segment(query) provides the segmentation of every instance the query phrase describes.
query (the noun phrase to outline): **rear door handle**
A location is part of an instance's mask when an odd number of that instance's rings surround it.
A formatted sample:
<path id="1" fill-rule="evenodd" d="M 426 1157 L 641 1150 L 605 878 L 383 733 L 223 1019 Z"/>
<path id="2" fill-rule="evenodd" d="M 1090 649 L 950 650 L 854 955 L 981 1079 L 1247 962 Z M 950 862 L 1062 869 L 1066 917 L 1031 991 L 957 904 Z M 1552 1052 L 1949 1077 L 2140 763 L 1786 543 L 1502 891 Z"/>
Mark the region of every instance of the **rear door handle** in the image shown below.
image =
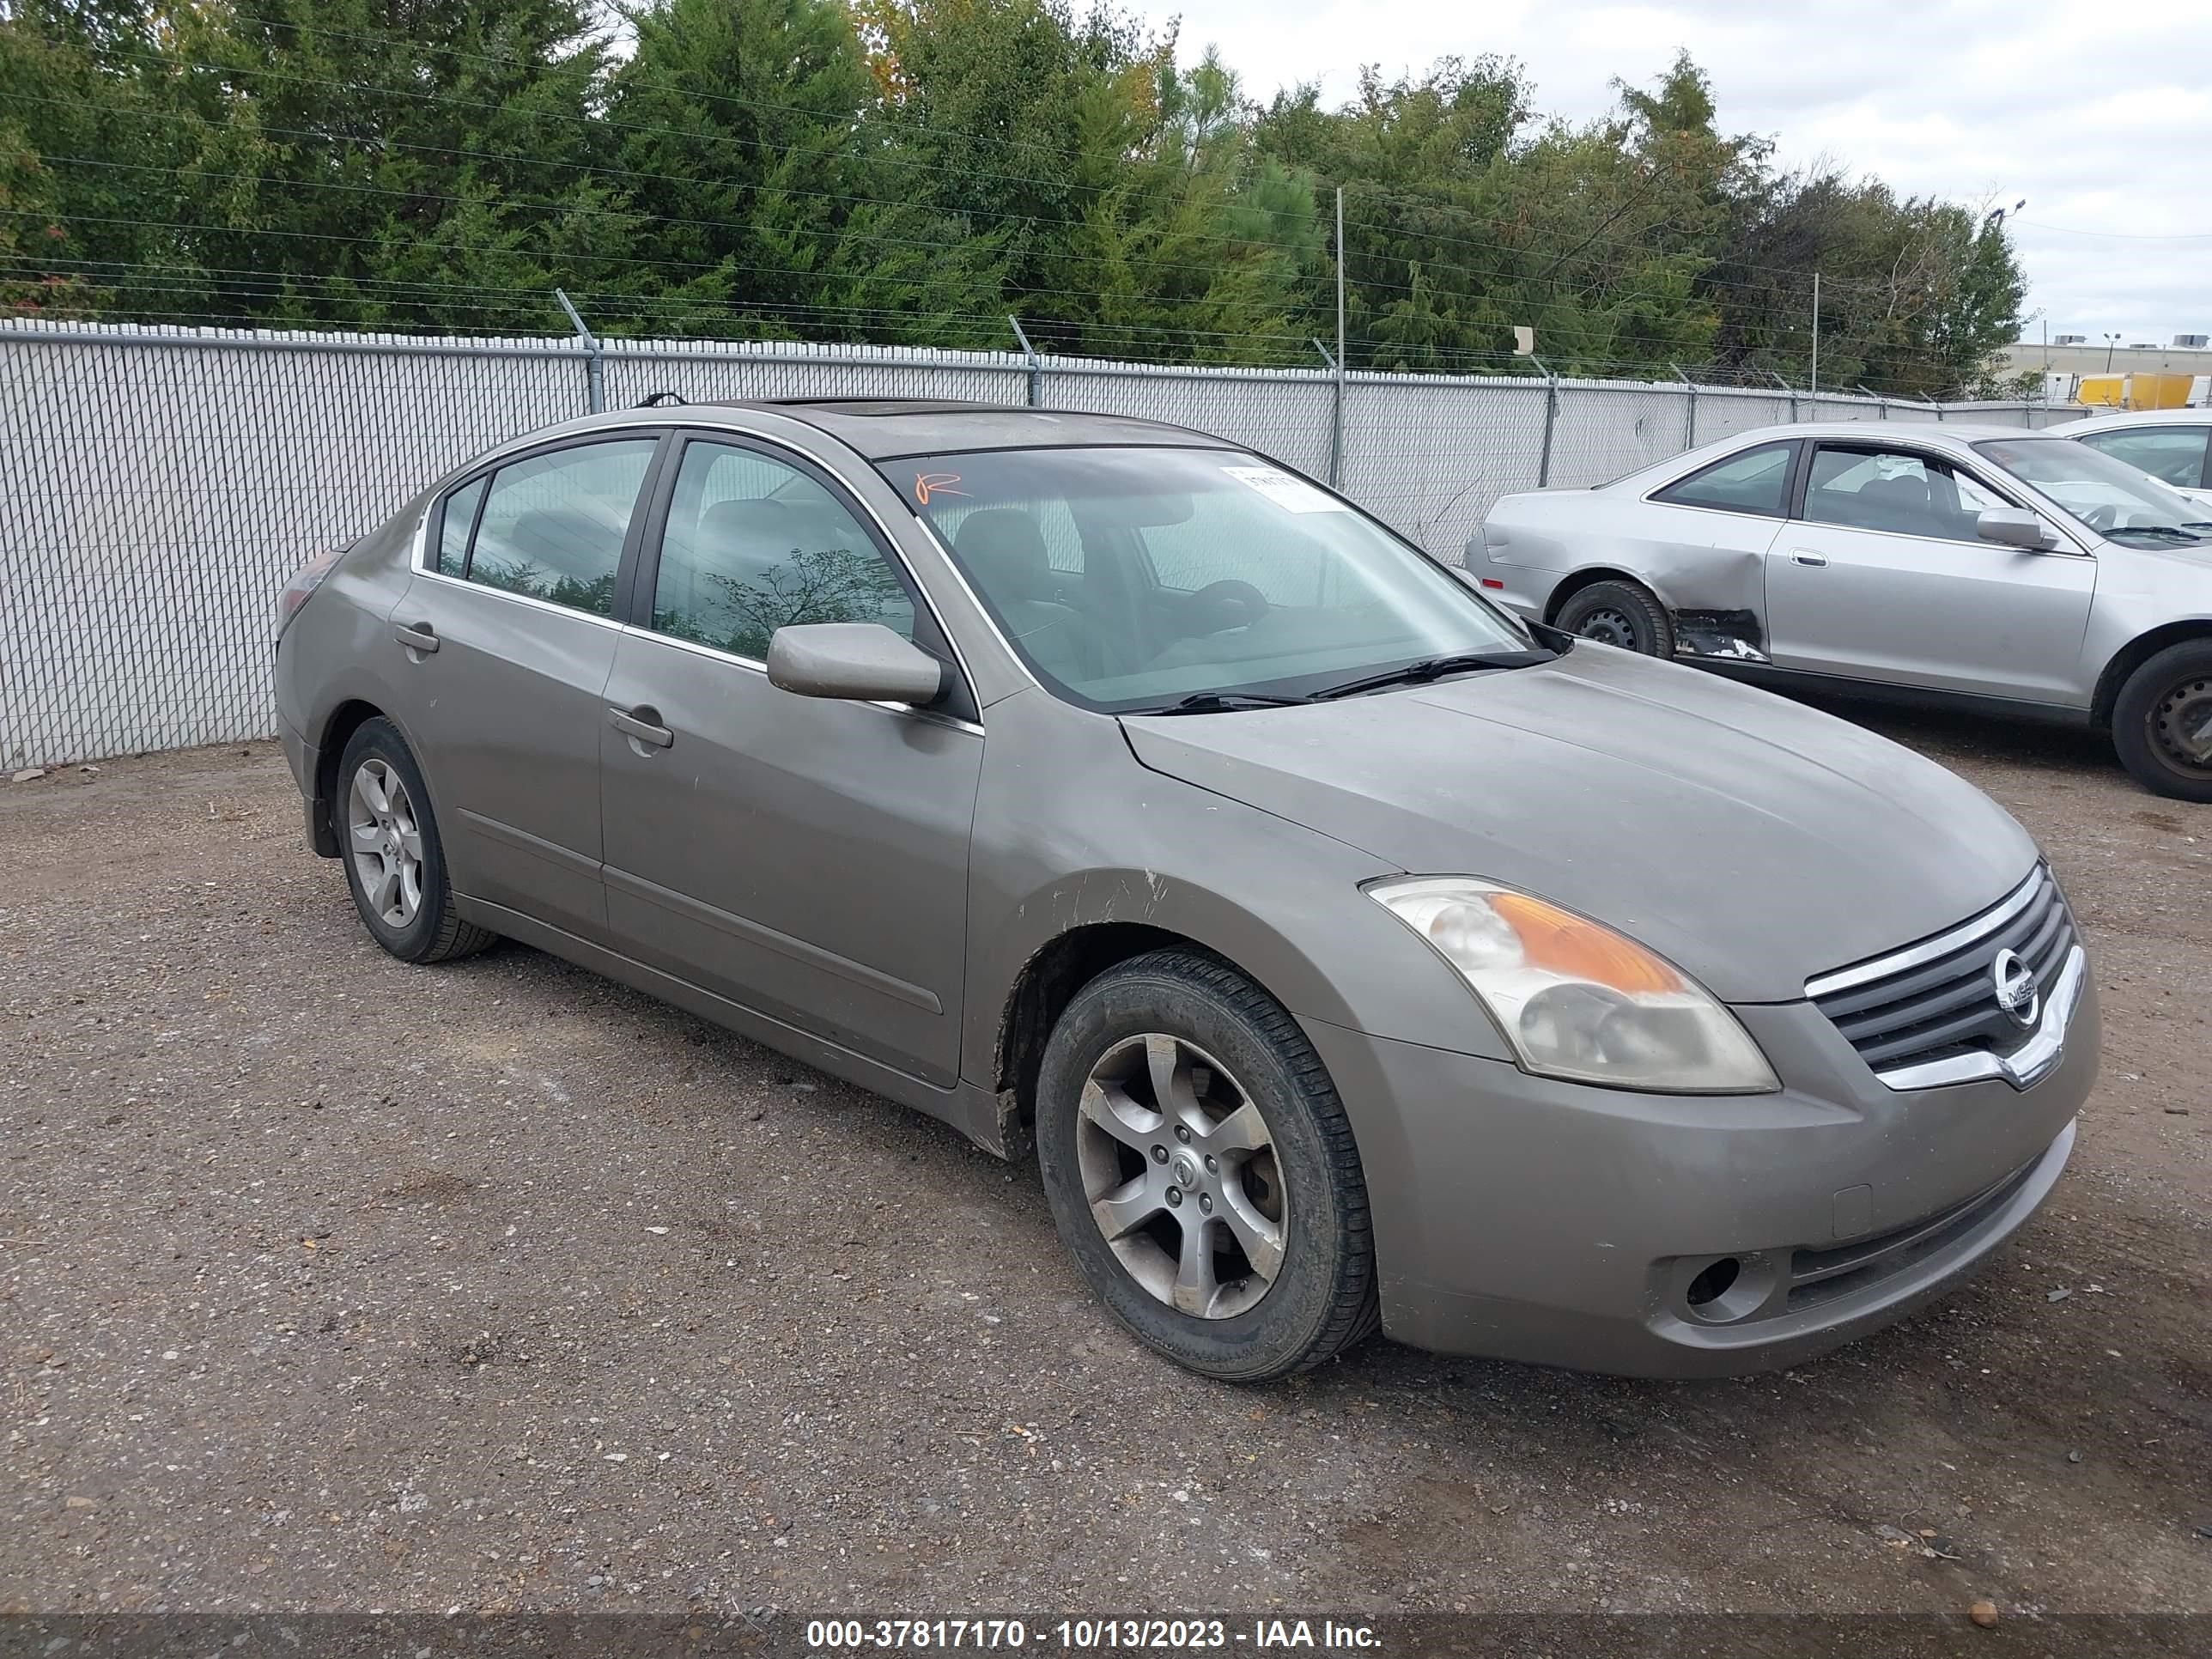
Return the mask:
<path id="1" fill-rule="evenodd" d="M 394 635 L 398 641 L 412 651 L 428 654 L 439 650 L 440 641 L 433 628 L 428 623 L 416 624 L 400 624 L 395 628 Z"/>
<path id="2" fill-rule="evenodd" d="M 1790 556 L 1793 562 L 1803 566 L 1816 568 L 1826 567 L 1829 562 L 1825 556 L 1811 550 L 1797 549 L 1791 552 Z"/>
<path id="3" fill-rule="evenodd" d="M 608 722 L 613 729 L 637 743 L 660 749 L 672 747 L 674 738 L 673 731 L 660 723 L 658 711 L 647 706 L 641 706 L 632 711 L 610 708 L 607 711 Z"/>

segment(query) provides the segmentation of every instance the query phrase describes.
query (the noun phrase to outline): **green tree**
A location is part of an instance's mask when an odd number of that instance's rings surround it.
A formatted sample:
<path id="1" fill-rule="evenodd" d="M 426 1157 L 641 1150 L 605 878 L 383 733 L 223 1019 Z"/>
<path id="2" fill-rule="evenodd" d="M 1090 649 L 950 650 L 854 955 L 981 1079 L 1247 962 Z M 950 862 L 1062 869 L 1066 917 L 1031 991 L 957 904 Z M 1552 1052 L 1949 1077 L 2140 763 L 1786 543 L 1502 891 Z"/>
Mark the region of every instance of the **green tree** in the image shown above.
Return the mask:
<path id="1" fill-rule="evenodd" d="M 594 173 L 593 105 L 605 48 L 574 0 L 414 0 L 395 13 L 384 0 L 244 0 L 252 12 L 212 7 L 180 15 L 173 40 L 194 124 L 181 181 L 204 264 L 271 319 L 541 331 L 558 315 L 549 296 L 556 283 L 586 289 L 622 281 L 635 265 L 637 222 L 617 188 Z"/>
<path id="2" fill-rule="evenodd" d="M 1006 304 L 1032 321 L 1031 337 L 1050 349 L 1109 356 L 1248 357 L 1261 342 L 1279 347 L 1306 301 L 1311 261 L 1320 245 L 1310 184 L 1252 144 L 1251 111 L 1231 72 L 1212 53 L 1186 73 L 1176 66 L 1174 36 L 1154 37 L 1127 16 L 1102 9 L 1079 15 L 1056 0 L 882 0 L 866 9 L 890 169 L 909 196 L 994 249 Z"/>
<path id="3" fill-rule="evenodd" d="M 636 52 L 612 76 L 609 102 L 619 160 L 659 249 L 678 262 L 636 325 L 666 327 L 673 313 L 698 325 L 804 337 L 934 338 L 945 334 L 950 319 L 995 308 L 999 276 L 993 246 L 904 191 L 883 136 L 870 123 L 878 89 L 852 15 L 835 0 L 665 0 L 635 14 Z"/>
<path id="4" fill-rule="evenodd" d="M 1531 325 L 1547 367 L 1602 374 L 1708 362 L 1746 378 L 1809 373 L 1816 270 L 1822 381 L 1933 393 L 1990 384 L 1989 362 L 2016 325 L 2023 283 L 1999 221 L 1826 169 L 1778 173 L 1767 140 L 1724 132 L 1711 81 L 1686 54 L 1595 123 L 1540 122 L 1520 66 L 1499 58 L 1444 58 L 1418 76 L 1362 70 L 1355 96 L 1336 109 L 1302 86 L 1255 107 L 1217 52 L 1184 61 L 1176 40 L 1103 3 L 1006 0 L 628 0 L 629 52 L 612 53 L 589 0 L 210 0 L 157 10 L 149 0 L 0 0 L 0 304 L 47 313 L 537 331 L 564 330 L 550 290 L 566 287 L 601 331 L 698 331 L 1006 346 L 1008 310 L 1048 349 L 1119 357 L 1302 362 L 1334 322 L 1334 190 L 1345 192 L 1347 325 L 1356 364 L 1512 371 L 1515 328 Z"/>
<path id="5" fill-rule="evenodd" d="M 95 308 L 158 318 L 196 314 L 207 298 L 205 284 L 188 241 L 168 226 L 179 216 L 174 174 L 182 155 L 175 69 L 157 52 L 155 19 L 137 0 L 10 0 L 0 11 L 0 251 L 10 262 L 9 304 L 77 314 Z"/>

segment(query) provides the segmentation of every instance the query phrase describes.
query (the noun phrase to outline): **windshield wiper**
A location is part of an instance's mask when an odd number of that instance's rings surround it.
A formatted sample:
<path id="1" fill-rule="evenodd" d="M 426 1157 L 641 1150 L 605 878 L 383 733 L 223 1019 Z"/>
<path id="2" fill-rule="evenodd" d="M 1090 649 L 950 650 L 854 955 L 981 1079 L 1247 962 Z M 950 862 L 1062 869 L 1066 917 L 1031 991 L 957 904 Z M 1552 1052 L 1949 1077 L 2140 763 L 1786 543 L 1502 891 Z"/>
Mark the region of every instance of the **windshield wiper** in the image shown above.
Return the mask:
<path id="1" fill-rule="evenodd" d="M 1192 694 L 1165 706 L 1123 711 L 1130 714 L 1209 714 L 1252 708 L 1298 705 L 1312 701 L 1307 696 L 1253 693 L 1207 691 Z"/>
<path id="2" fill-rule="evenodd" d="M 1425 684 L 1449 674 L 1486 669 L 1512 669 L 1554 660 L 1559 653 L 1547 648 L 1454 654 L 1426 659 L 1325 688 L 1311 695 L 1314 701 L 1334 699 L 1399 684 Z"/>
<path id="3" fill-rule="evenodd" d="M 2180 526 L 2154 525 L 2116 526 L 2100 532 L 2109 538 L 2114 536 L 2141 535 L 2169 538 L 2192 544 L 2212 536 L 2212 522 L 2192 523 Z"/>

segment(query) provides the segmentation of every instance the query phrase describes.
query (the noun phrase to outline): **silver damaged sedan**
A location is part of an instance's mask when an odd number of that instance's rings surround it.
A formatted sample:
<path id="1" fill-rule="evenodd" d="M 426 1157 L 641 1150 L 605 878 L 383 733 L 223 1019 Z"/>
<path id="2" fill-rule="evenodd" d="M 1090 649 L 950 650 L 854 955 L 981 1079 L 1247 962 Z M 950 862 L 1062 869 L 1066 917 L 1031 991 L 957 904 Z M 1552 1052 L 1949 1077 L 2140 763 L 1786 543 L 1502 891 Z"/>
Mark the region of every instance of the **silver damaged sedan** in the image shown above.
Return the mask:
<path id="1" fill-rule="evenodd" d="M 2147 788 L 2179 799 L 2212 802 L 2212 509 L 2062 428 L 2045 433 L 1991 427 L 1850 422 L 1776 427 L 1746 432 L 1589 489 L 1543 491 L 1501 498 L 1468 549 L 1468 567 L 1480 585 L 1519 614 L 1648 654 L 1676 657 L 1753 683 L 1952 703 L 2108 732 L 2120 761 Z"/>
<path id="2" fill-rule="evenodd" d="M 360 543 L 304 570 L 281 598 L 276 694 L 313 848 L 339 861 L 365 928 L 395 957 L 436 963 L 507 938 L 554 952 L 940 1119 L 1001 1157 L 1035 1153 L 1061 1237 L 1099 1299 L 1145 1343 L 1202 1374 L 1254 1380 L 1315 1364 L 1376 1329 L 1427 1347 L 1627 1373 L 1698 1376 L 1789 1364 L 1894 1319 L 1960 1281 L 2037 1208 L 2061 1175 L 2098 1060 L 2094 984 L 2064 896 L 2021 826 L 1950 772 L 1849 725 L 1764 693 L 1518 619 L 1340 498 L 1262 457 L 1193 431 L 1129 419 L 947 402 L 666 406 L 587 418 L 516 441 L 438 480 Z"/>

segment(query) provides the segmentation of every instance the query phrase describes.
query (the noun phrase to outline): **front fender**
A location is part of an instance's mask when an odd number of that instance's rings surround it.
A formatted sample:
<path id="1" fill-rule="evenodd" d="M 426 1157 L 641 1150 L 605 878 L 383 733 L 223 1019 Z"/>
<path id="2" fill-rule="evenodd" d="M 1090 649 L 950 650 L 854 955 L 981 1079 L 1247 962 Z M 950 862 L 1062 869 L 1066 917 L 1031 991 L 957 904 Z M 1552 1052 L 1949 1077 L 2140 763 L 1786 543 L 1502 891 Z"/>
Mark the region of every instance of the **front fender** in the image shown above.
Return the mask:
<path id="1" fill-rule="evenodd" d="M 1288 820 L 1139 766 L 1115 722 L 1028 691 L 994 705 L 973 839 L 962 1076 L 975 1085 L 994 1088 L 1000 1031 L 1024 969 L 1041 951 L 1076 928 L 1133 923 L 1185 939 L 1232 963 L 1297 1017 L 1466 1053 L 1506 1057 L 1502 1040 L 1459 980 L 1394 917 L 1360 892 L 1360 884 L 1399 870 L 1376 856 Z"/>

